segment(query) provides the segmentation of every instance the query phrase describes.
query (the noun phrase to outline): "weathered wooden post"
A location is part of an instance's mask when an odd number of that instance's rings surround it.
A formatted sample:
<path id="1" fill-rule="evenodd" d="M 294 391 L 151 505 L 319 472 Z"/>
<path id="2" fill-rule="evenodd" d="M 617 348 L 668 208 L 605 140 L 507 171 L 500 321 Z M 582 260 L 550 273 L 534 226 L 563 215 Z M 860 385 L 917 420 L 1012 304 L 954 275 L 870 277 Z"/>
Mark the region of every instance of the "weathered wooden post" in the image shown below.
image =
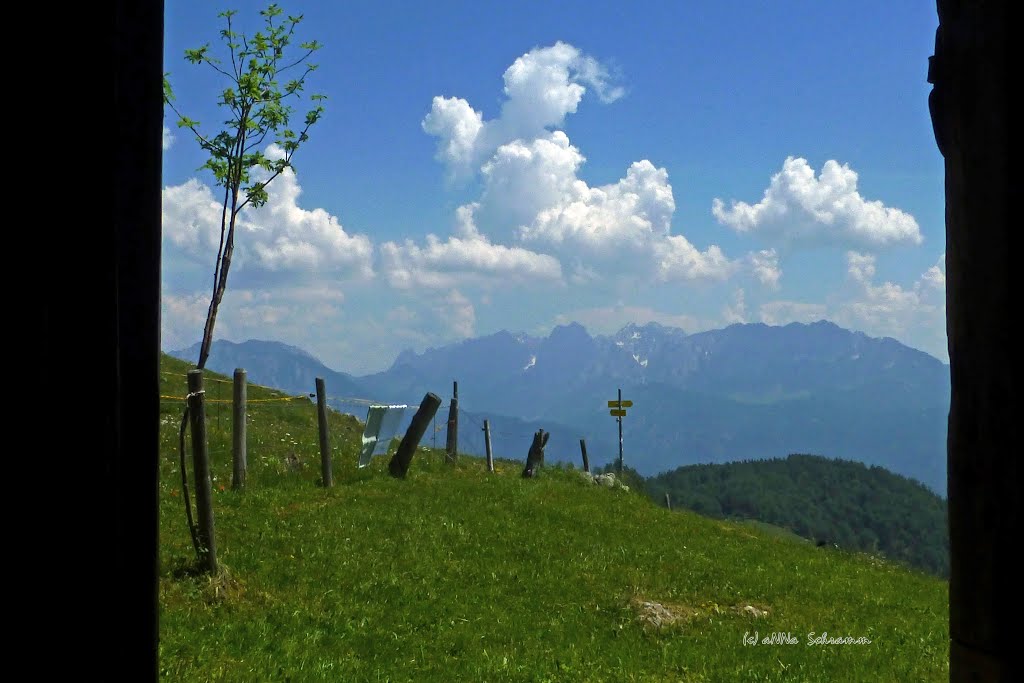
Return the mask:
<path id="1" fill-rule="evenodd" d="M 324 379 L 319 377 L 315 379 L 316 386 L 318 413 L 319 439 L 321 459 L 322 482 L 324 487 L 331 487 L 333 483 L 332 466 L 329 440 L 327 410 L 327 397 Z"/>
<path id="2" fill-rule="evenodd" d="M 207 443 L 205 405 L 205 395 L 203 387 L 203 371 L 197 369 L 188 371 L 188 402 L 193 454 L 193 474 L 195 488 L 198 523 L 198 535 L 200 543 L 200 563 L 206 571 L 212 574 L 217 573 L 217 565 L 212 498 L 212 484 L 210 476 Z"/>
<path id="3" fill-rule="evenodd" d="M 526 465 L 522 473 L 522 478 L 532 478 L 536 472 L 536 469 L 543 464 L 544 456 L 544 448 L 551 434 L 540 428 L 534 435 L 528 454 Z"/>
<path id="4" fill-rule="evenodd" d="M 457 458 L 458 420 L 458 385 L 456 380 L 453 384 L 453 395 L 450 401 L 446 445 L 446 463 L 454 463 Z"/>
<path id="5" fill-rule="evenodd" d="M 580 442 L 584 472 L 589 473 L 590 469 L 586 446 L 585 439 L 580 438 Z"/>
<path id="6" fill-rule="evenodd" d="M 441 398 L 435 394 L 428 392 L 422 401 L 394 455 L 389 463 L 389 473 L 396 478 L 404 478 L 407 472 L 413 456 L 426 430 L 432 421 L 433 417 L 441 403 Z"/>
<path id="7" fill-rule="evenodd" d="M 233 377 L 233 440 L 232 444 L 233 474 L 232 486 L 233 490 L 244 490 L 247 471 L 246 414 L 247 386 L 245 369 L 236 368 Z"/>
<path id="8" fill-rule="evenodd" d="M 494 468 L 491 445 L 489 425 L 489 421 L 485 419 L 483 424 L 483 428 L 485 440 L 485 447 L 487 468 L 489 472 L 494 472 Z"/>
<path id="9" fill-rule="evenodd" d="M 667 508 L 670 512 L 672 508 L 671 505 L 670 496 L 669 492 L 666 491 L 665 496 L 665 500 Z"/>

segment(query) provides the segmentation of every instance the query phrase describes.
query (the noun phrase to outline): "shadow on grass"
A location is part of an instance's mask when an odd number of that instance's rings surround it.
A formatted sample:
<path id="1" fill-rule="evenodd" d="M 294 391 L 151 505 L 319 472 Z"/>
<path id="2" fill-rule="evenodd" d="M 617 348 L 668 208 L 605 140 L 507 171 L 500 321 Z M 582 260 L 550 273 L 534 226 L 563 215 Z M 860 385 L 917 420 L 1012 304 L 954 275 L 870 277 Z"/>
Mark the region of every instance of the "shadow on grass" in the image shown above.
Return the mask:
<path id="1" fill-rule="evenodd" d="M 185 558 L 179 557 L 173 559 L 168 569 L 168 575 L 176 582 L 190 585 L 189 587 L 198 592 L 203 601 L 210 605 L 237 602 L 243 599 L 247 592 L 245 584 L 239 579 L 235 577 L 227 566 L 221 563 L 216 573 L 210 574 L 199 562 L 196 558 Z"/>

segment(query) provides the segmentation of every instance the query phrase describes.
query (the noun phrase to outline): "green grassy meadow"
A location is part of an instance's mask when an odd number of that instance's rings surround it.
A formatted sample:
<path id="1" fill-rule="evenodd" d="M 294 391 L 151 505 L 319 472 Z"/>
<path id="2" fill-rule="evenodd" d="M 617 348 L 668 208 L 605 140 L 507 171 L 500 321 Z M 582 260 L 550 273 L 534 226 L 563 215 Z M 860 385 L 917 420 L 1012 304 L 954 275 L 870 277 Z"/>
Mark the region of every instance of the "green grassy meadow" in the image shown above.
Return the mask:
<path id="1" fill-rule="evenodd" d="M 533 481 L 519 478 L 529 443 L 487 473 L 482 459 L 460 456 L 457 466 L 444 465 L 442 451 L 419 450 L 406 480 L 392 479 L 385 468 L 395 446 L 363 471 L 355 466 L 362 425 L 350 416 L 330 413 L 335 487 L 321 488 L 316 406 L 308 400 L 259 402 L 284 394 L 249 385 L 248 489 L 231 491 L 231 404 L 210 403 L 207 410 L 218 556 L 225 570 L 215 579 L 197 574 L 182 501 L 178 446 L 182 401 L 165 398 L 161 404 L 159 651 L 161 678 L 172 681 L 939 681 L 948 680 L 948 583 L 873 557 L 824 548 L 751 524 L 722 522 L 656 506 L 640 492 L 594 486 L 571 468 L 545 467 Z M 163 356 L 161 395 L 184 397 L 186 363 Z M 206 399 L 230 400 L 232 387 L 206 372 Z M 868 644 L 808 644 L 810 634 L 866 639 Z M 798 644 L 743 644 L 756 633 L 761 640 L 778 632 L 792 635 Z M 652 602 L 665 607 L 675 620 L 659 626 L 646 619 Z M 577 445 L 550 442 L 548 454 Z"/>

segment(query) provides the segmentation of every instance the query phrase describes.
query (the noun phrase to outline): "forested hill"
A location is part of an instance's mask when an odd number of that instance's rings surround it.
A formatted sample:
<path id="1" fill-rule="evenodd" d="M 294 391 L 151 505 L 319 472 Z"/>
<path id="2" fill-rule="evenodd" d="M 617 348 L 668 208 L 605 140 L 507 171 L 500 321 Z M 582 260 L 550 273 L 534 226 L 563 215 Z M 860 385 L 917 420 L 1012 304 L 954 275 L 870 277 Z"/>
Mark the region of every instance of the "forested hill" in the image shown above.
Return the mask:
<path id="1" fill-rule="evenodd" d="M 655 500 L 663 501 L 665 492 L 670 494 L 673 506 L 682 506 L 712 517 L 757 520 L 788 529 L 815 542 L 833 544 L 847 549 L 873 552 L 944 577 L 949 577 L 949 549 L 946 501 L 919 483 L 875 466 L 869 467 L 861 463 L 794 453 L 787 458 L 687 466 L 647 479 L 647 488 Z"/>

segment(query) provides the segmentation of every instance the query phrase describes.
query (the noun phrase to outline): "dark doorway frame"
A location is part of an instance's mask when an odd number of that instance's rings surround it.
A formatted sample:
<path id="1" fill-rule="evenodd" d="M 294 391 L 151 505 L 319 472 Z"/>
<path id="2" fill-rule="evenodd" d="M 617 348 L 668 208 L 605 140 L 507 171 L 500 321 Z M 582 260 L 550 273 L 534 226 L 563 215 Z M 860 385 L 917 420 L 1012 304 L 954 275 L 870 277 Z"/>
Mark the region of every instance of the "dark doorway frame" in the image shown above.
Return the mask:
<path id="1" fill-rule="evenodd" d="M 1015 365 L 1009 330 L 1011 254 L 1015 255 L 1009 224 L 1009 149 L 1006 47 L 1009 3 L 992 0 L 938 0 L 939 28 L 928 79 L 935 85 L 930 102 L 937 143 L 946 161 L 947 323 L 952 389 L 948 446 L 948 484 L 952 569 L 950 585 L 950 676 L 953 681 L 1010 681 L 1012 632 L 1008 616 L 1016 611 L 1010 576 L 1019 574 L 1012 560 L 1019 540 L 1019 477 L 1010 374 Z M 106 366 L 98 392 L 113 397 L 113 408 L 101 426 L 100 442 L 114 445 L 105 451 L 105 480 L 113 494 L 108 499 L 117 548 L 113 581 L 119 594 L 113 624 L 118 647 L 133 654 L 122 662 L 136 680 L 157 677 L 157 492 L 160 287 L 163 0 L 118 0 L 115 7 L 113 64 L 116 123 L 112 197 L 114 220 L 95 237 L 101 245 L 93 279 L 72 295 L 88 301 Z M 56 316 L 44 307 L 44 332 L 50 332 Z"/>

